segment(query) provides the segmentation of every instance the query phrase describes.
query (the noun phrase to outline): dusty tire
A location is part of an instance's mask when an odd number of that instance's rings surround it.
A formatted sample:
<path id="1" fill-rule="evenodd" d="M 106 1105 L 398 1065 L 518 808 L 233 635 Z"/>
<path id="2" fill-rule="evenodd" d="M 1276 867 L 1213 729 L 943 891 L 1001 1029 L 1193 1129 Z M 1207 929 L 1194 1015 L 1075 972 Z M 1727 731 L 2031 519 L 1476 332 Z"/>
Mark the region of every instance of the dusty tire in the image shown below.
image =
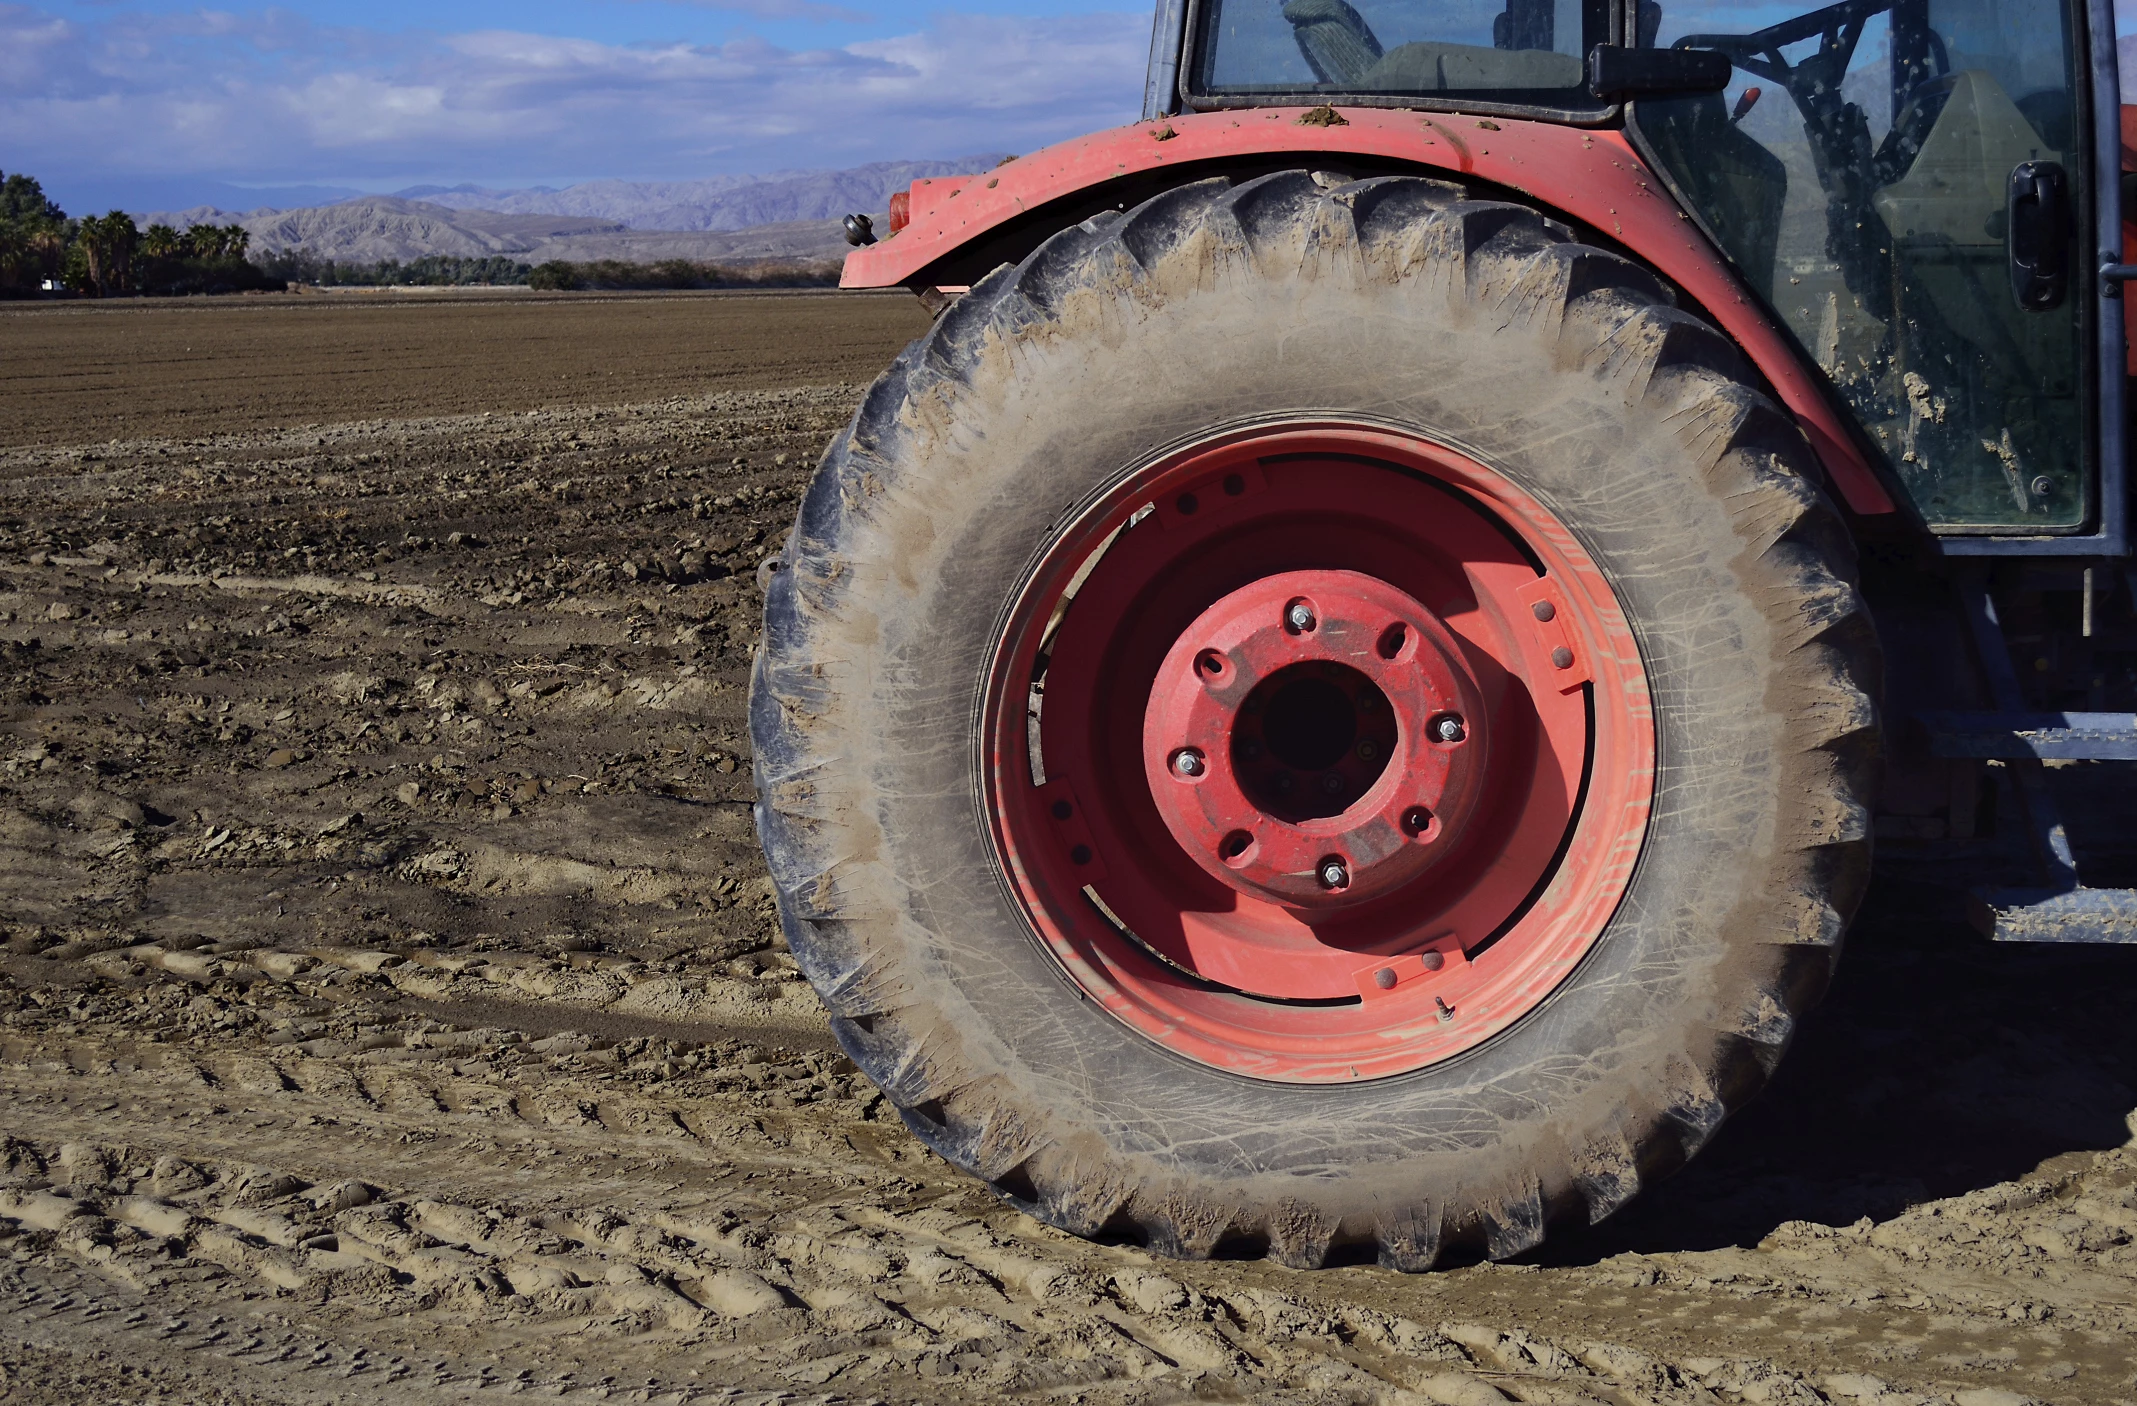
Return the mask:
<path id="1" fill-rule="evenodd" d="M 1754 388 L 1734 349 L 1634 264 L 1573 241 L 1533 211 L 1410 177 L 1343 183 L 1294 171 L 1234 187 L 1207 181 L 1070 230 L 973 289 L 878 382 L 818 470 L 771 591 L 751 702 L 761 831 L 792 952 L 828 1007 L 839 1041 L 927 1144 L 1042 1220 L 1079 1234 L 1130 1239 L 1172 1256 L 1265 1253 L 1294 1266 L 1364 1258 L 1414 1271 L 1450 1253 L 1519 1254 L 1559 1218 L 1600 1219 L 1693 1153 L 1761 1085 L 1827 977 L 1867 873 L 1876 647 L 1852 581 L 1852 553 L 1793 425 Z M 1360 416 L 1463 449 L 1561 518 L 1622 601 L 1653 696 L 1653 808 L 1622 898 L 1579 962 L 1525 1015 L 1478 1046 L 1408 1073 L 1343 1086 L 1247 1078 L 1164 1049 L 1082 996 L 1014 900 L 992 837 L 978 730 L 998 633 L 1047 544 L 1129 471 L 1225 426 Z"/>

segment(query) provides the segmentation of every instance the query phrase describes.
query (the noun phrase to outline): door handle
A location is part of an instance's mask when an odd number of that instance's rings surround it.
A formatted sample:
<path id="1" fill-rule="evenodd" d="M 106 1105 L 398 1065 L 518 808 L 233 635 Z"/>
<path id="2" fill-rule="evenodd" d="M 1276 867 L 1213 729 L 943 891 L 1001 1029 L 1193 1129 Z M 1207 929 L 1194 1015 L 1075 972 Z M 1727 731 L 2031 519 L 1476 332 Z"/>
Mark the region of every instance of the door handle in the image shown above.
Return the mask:
<path id="1" fill-rule="evenodd" d="M 2047 161 L 2025 161 L 2009 172 L 2007 191 L 2007 260 L 2013 294 L 2021 308 L 2031 311 L 2046 311 L 2062 305 L 2068 290 L 2070 225 L 2067 175 L 2059 164 Z"/>

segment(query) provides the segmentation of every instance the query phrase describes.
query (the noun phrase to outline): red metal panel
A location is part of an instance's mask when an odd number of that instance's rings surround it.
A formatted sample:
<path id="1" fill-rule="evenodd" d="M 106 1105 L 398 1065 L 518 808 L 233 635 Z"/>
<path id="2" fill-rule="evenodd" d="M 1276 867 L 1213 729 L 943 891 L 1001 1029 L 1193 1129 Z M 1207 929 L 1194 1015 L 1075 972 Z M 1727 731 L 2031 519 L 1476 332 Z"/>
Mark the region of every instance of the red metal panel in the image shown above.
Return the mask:
<path id="1" fill-rule="evenodd" d="M 1621 134 L 1537 122 L 1375 109 L 1344 109 L 1336 124 L 1302 123 L 1309 108 L 1276 108 L 1186 115 L 1091 134 L 1015 160 L 983 174 L 915 182 L 911 191 L 911 224 L 895 237 L 848 255 L 841 282 L 844 287 L 886 287 L 904 283 L 936 260 L 1015 216 L 1109 180 L 1170 166 L 1276 153 L 1369 156 L 1468 175 L 1510 188 L 1608 233 L 1682 287 L 1736 340 L 1791 411 L 1849 506 L 1862 515 L 1894 512 L 1894 505 L 1799 355 Z"/>

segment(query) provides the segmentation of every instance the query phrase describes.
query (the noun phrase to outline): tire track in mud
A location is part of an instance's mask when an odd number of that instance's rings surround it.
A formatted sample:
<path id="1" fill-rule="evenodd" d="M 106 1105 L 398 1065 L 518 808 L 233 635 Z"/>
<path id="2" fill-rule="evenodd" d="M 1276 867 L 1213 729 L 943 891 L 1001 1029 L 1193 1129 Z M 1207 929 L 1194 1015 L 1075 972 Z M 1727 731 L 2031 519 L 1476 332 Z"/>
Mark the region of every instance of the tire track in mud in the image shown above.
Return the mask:
<path id="1" fill-rule="evenodd" d="M 1546 1264 L 1471 1267 L 1411 1280 L 1361 1268 L 1301 1276 L 1264 1264 L 1176 1264 L 1063 1237 L 1019 1217 L 930 1159 L 837 1053 L 779 941 L 751 831 L 743 702 L 759 607 L 755 572 L 777 549 L 808 467 L 859 394 L 845 387 L 0 453 L 0 1303 L 0 1371 L 22 1400 L 458 1401 L 527 1394 L 566 1400 L 1426 1403 L 1442 1406 L 2000 1406 L 2137 1403 L 2137 1155 L 2125 1148 L 2127 971 L 1998 954 L 1933 959 L 1859 944 L 1841 990 L 1906 993 L 1812 1036 L 1762 1106 L 1656 1200 Z M 1876 1162 L 1830 1174 L 1774 1165 L 1775 1151 L 1885 1119 L 1961 1069 L 1951 1093 L 2021 1149 L 1911 1189 Z M 2099 999 L 2049 1010 L 2037 995 L 2076 979 Z"/>
<path id="2" fill-rule="evenodd" d="M 1999 1406 L 1962 1385 L 1940 1398 L 1858 1372 L 1809 1376 L 1757 1355 L 1662 1357 L 1626 1344 L 1437 1316 L 1453 1310 L 1510 1307 L 1474 1280 L 1533 1280 L 1537 1273 L 1483 1268 L 1388 1286 L 1376 1271 L 1297 1276 L 1259 1266 L 1163 1266 L 1132 1250 L 1087 1245 L 1032 1226 L 938 1167 L 896 1128 L 867 1123 L 871 1099 L 827 1061 L 759 1082 L 744 1050 L 526 1051 L 504 1031 L 435 1039 L 441 1059 L 380 1061 L 389 1049 L 308 1055 L 291 1047 L 218 1054 L 73 1040 L 58 1048 L 11 1039 L 0 1050 L 9 1092 L 0 1214 L 19 1304 L 70 1291 L 143 1317 L 154 1302 L 213 1330 L 195 1350 L 235 1351 L 261 1369 L 373 1362 L 411 1392 L 568 1380 L 591 1394 L 619 1355 L 671 1392 L 834 1388 L 942 1401 L 1075 1391 L 1097 1400 L 1159 1400 L 1247 1389 L 1259 1399 L 1440 1404 L 1870 1400 L 1884 1406 Z M 1669 1311 L 1675 1287 L 1755 1304 L 1809 1294 L 1805 1325 L 1906 1293 L 1917 1302 L 1876 1316 L 1893 1326 L 1940 1306 L 1885 1263 L 1882 1276 L 1801 1263 L 1783 1238 L 1757 1266 L 1736 1255 L 1632 1260 L 1569 1276 L 1560 1294 L 1643 1287 L 1649 1311 Z M 2086 1313 L 2126 1344 L 2129 1321 L 2100 1316 L 2099 1282 L 2042 1291 L 2041 1303 L 2072 1332 Z M 2050 1232 L 2070 1202 L 2046 1184 L 2017 1193 L 2048 1210 L 2021 1234 Z M 2085 1182 L 2078 1200 L 2128 1191 L 2137 1165 Z M 1959 1226 L 2013 1213 L 1986 1202 L 1936 1216 Z M 1357 1289 L 1406 1289 L 1368 1307 Z M 130 1140 L 97 1136 L 118 1113 Z M 274 1166 L 250 1160 L 262 1143 L 279 1154 Z"/>

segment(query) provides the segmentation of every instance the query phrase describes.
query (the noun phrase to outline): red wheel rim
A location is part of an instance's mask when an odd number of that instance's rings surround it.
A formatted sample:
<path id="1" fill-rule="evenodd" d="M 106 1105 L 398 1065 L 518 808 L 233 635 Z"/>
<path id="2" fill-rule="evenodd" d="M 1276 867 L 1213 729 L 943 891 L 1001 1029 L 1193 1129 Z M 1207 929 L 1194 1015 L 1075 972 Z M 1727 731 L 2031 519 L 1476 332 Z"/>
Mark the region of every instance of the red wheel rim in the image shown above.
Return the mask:
<path id="1" fill-rule="evenodd" d="M 1292 424 L 1204 442 L 1134 474 L 1060 533 L 1018 599 L 996 648 L 982 733 L 993 835 L 1008 882 L 1040 939 L 1084 993 L 1158 1045 L 1221 1070 L 1286 1082 L 1349 1082 L 1421 1069 L 1485 1042 L 1543 1002 L 1602 934 L 1630 879 L 1652 800 L 1654 740 L 1647 685 L 1634 639 L 1610 586 L 1571 533 L 1536 500 L 1467 455 L 1399 433 L 1356 425 Z"/>

